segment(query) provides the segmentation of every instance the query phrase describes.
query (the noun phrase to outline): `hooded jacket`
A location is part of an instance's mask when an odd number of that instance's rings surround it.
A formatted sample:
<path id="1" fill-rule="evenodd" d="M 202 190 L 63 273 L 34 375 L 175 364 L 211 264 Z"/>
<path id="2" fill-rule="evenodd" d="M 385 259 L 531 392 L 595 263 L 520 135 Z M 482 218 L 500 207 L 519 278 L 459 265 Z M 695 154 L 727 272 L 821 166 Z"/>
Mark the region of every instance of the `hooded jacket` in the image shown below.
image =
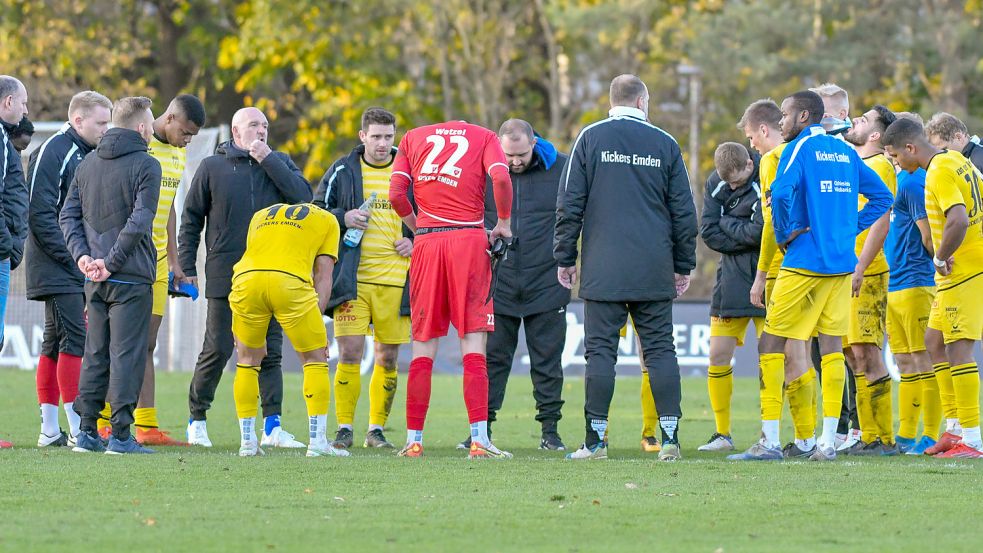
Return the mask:
<path id="1" fill-rule="evenodd" d="M 978 137 L 974 136 L 961 151 L 962 155 L 968 159 L 983 173 L 983 147 L 980 143 Z"/>
<path id="2" fill-rule="evenodd" d="M 761 208 L 761 193 L 758 181 L 758 163 L 761 157 L 751 154 L 755 164 L 754 171 L 746 183 L 734 190 L 714 171 L 708 178 L 705 185 L 704 204 L 700 228 L 701 236 L 708 247 L 722 255 L 717 270 L 710 311 L 710 316 L 727 318 L 748 317 L 765 317 L 765 309 L 753 306 L 750 302 L 750 292 L 756 273 L 763 223 Z"/>
<path id="3" fill-rule="evenodd" d="M 66 123 L 60 130 L 45 141 L 40 148 L 32 153 L 29 160 L 28 181 L 30 189 L 28 236 L 25 248 L 26 294 L 28 299 L 41 300 L 50 295 L 59 294 L 82 293 L 84 279 L 67 247 L 66 242 L 58 221 L 59 214 L 68 195 L 69 188 L 80 163 L 94 149 L 81 138 L 73 127 Z"/>
<path id="4" fill-rule="evenodd" d="M 69 251 L 75 261 L 85 255 L 104 260 L 112 281 L 136 284 L 152 284 L 156 277 L 156 250 L 151 239 L 152 225 L 159 197 L 161 170 L 159 162 L 149 155 L 147 144 L 137 131 L 121 128 L 112 128 L 104 135 L 93 155 L 88 156 L 79 164 L 59 217 L 59 221 Z"/>
<path id="5" fill-rule="evenodd" d="M 510 173 L 513 187 L 513 198 L 511 224 L 514 239 L 506 257 L 498 266 L 498 280 L 494 294 L 494 313 L 515 317 L 523 317 L 566 307 L 570 300 L 570 291 L 560 285 L 557 279 L 557 264 L 552 253 L 552 236 L 556 221 L 556 207 L 558 186 L 568 157 L 558 152 L 548 141 L 538 137 L 530 165 L 523 173 Z M 487 178 L 485 201 L 485 227 L 492 229 L 498 220 L 491 179 Z"/>
<path id="6" fill-rule="evenodd" d="M 230 140 L 219 145 L 215 154 L 203 160 L 195 174 L 185 201 L 178 241 L 179 261 L 186 276 L 197 276 L 197 254 L 203 228 L 205 232 L 206 259 L 205 264 L 205 297 L 210 298 L 226 298 L 230 293 L 233 268 L 245 251 L 249 223 L 255 212 L 277 203 L 297 204 L 310 202 L 312 198 L 311 186 L 286 153 L 273 151 L 260 163 Z"/>
<path id="7" fill-rule="evenodd" d="M 9 259 L 11 264 L 11 270 L 17 268 L 23 258 L 24 244 L 27 234 L 27 224 L 28 192 L 24 175 L 21 156 L 9 138 L 9 131 L 16 126 L 0 121 L 0 171 L 0 260 Z"/>
<path id="8" fill-rule="evenodd" d="M 365 145 L 359 144 L 347 155 L 335 161 L 321 179 L 314 194 L 313 204 L 329 211 L 337 218 L 340 229 L 339 257 L 334 269 L 331 296 L 325 312 L 330 317 L 336 307 L 357 297 L 357 275 L 361 254 L 361 242 L 353 248 L 344 244 L 343 238 L 347 228 L 344 216 L 346 212 L 358 208 L 365 201 L 361 168 L 361 160 L 365 152 Z M 400 310 L 400 316 L 410 316 L 409 297 L 409 273 L 404 284 Z M 403 224 L 403 236 L 413 240 L 414 234 Z M 410 186 L 408 197 L 415 209 L 415 203 Z M 391 153 L 394 157 L 398 150 L 393 146 Z"/>
<path id="9" fill-rule="evenodd" d="M 855 248 L 856 236 L 889 210 L 893 202 L 893 196 L 882 180 L 859 156 L 856 151 L 843 141 L 826 134 L 820 124 L 804 128 L 784 149 L 780 159 L 776 178 L 771 187 L 773 222 L 777 244 L 789 244 L 781 267 L 803 269 L 821 274 L 836 275 L 853 273 L 857 263 Z M 857 213 L 858 194 L 864 195 L 869 202 Z M 805 231 L 788 243 L 794 232 Z"/>

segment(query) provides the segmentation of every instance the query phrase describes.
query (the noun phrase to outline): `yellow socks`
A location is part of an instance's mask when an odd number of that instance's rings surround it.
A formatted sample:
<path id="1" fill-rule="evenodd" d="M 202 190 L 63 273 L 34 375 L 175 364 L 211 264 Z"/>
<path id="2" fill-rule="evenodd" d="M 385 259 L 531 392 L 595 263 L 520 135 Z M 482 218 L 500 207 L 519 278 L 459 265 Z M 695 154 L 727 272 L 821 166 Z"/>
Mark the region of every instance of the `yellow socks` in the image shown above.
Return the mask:
<path id="1" fill-rule="evenodd" d="M 922 401 L 923 434 L 937 441 L 940 433 L 940 427 L 942 416 L 942 407 L 937 380 L 934 372 L 930 371 L 925 373 L 920 374 L 921 379 Z"/>
<path id="2" fill-rule="evenodd" d="M 159 426 L 157 415 L 157 411 L 155 407 L 151 407 L 147 408 L 136 408 L 134 412 L 135 426 L 143 428 L 158 428 Z"/>
<path id="3" fill-rule="evenodd" d="M 822 380 L 821 384 L 823 404 L 823 418 L 834 417 L 839 419 L 842 407 L 844 386 L 846 381 L 845 362 L 843 353 L 832 353 L 821 356 Z"/>
<path id="4" fill-rule="evenodd" d="M 952 377 L 949 363 L 938 363 L 933 365 L 933 370 L 935 374 L 939 390 L 941 403 L 944 415 L 946 419 L 957 419 L 958 417 Z"/>
<path id="5" fill-rule="evenodd" d="M 887 375 L 868 385 L 871 411 L 874 421 L 876 434 L 884 444 L 890 445 L 894 443 L 892 381 L 891 376 Z"/>
<path id="6" fill-rule="evenodd" d="M 918 422 L 922 406 L 922 375 L 918 373 L 912 374 L 902 374 L 898 390 L 899 404 L 899 423 L 898 436 L 903 438 L 912 439 L 916 438 Z"/>
<path id="7" fill-rule="evenodd" d="M 355 410 L 360 394 L 361 385 L 360 370 L 360 364 L 338 363 L 334 381 L 334 388 L 336 403 L 335 410 L 338 425 L 346 425 L 350 427 L 353 423 Z"/>
<path id="8" fill-rule="evenodd" d="M 642 379 L 640 395 L 641 399 L 641 406 L 643 422 L 642 437 L 646 437 L 650 436 L 654 437 L 658 436 L 657 431 L 659 427 L 658 413 L 656 408 L 654 398 L 651 391 L 649 376 L 647 370 L 642 370 Z"/>
<path id="9" fill-rule="evenodd" d="M 856 386 L 856 403 L 858 420 L 860 425 L 861 433 L 861 440 L 865 443 L 871 443 L 877 435 L 873 413 L 870 400 L 870 392 L 865 374 L 854 374 Z"/>
<path id="10" fill-rule="evenodd" d="M 387 368 L 375 363 L 369 386 L 369 427 L 384 427 L 390 414 L 397 387 L 397 367 Z"/>
<path id="11" fill-rule="evenodd" d="M 731 432 L 731 402 L 733 387 L 733 369 L 729 366 L 712 366 L 708 366 L 708 389 L 710 402 L 714 415 L 717 433 L 729 436 Z"/>
<path id="12" fill-rule="evenodd" d="M 303 364 L 303 392 L 307 409 L 308 417 L 326 416 L 328 411 L 330 396 L 330 381 L 328 364 L 323 361 Z"/>
<path id="13" fill-rule="evenodd" d="M 795 432 L 795 438 L 799 440 L 806 440 L 815 436 L 816 420 L 816 413 L 814 404 L 816 372 L 813 368 L 809 368 L 802 376 L 788 383 L 786 390 L 786 394 Z"/>
<path id="14" fill-rule="evenodd" d="M 782 390 L 784 382 L 784 373 L 785 357 L 784 353 L 772 353 L 759 355 L 760 373 L 760 385 L 761 419 L 765 421 L 776 421 L 780 420 L 783 401 L 782 396 Z"/>
<path id="15" fill-rule="evenodd" d="M 111 426 L 110 420 L 111 414 L 111 408 L 110 404 L 106 403 L 104 407 L 100 412 L 97 421 L 97 429 L 110 428 Z"/>
<path id="16" fill-rule="evenodd" d="M 237 362 L 233 387 L 236 412 L 239 419 L 255 418 L 257 416 L 259 399 L 259 386 L 258 375 L 260 367 L 241 364 Z"/>
<path id="17" fill-rule="evenodd" d="M 980 385 L 978 368 L 976 363 L 969 363 L 951 367 L 951 377 L 958 413 L 959 422 L 963 429 L 969 429 L 980 426 L 980 411 L 979 401 Z"/>

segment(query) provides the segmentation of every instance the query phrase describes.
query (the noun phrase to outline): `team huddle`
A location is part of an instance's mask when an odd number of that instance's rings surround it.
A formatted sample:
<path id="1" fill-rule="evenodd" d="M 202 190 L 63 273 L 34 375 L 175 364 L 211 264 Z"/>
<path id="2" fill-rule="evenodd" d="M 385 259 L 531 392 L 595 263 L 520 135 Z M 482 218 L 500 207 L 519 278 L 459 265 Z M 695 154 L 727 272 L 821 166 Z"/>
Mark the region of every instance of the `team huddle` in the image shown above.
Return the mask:
<path id="1" fill-rule="evenodd" d="M 752 322 L 759 337 L 761 438 L 730 460 L 834 459 L 839 455 L 919 454 L 965 458 L 983 457 L 979 420 L 979 372 L 972 352 L 983 331 L 983 277 L 983 149 L 958 118 L 939 112 L 924 126 L 918 116 L 875 105 L 851 121 L 847 92 L 833 84 L 794 93 L 778 104 L 768 99 L 753 101 L 737 124 L 751 146 L 726 141 L 716 149 L 699 222 L 685 165 L 675 139 L 648 121 L 649 90 L 632 74 L 611 81 L 609 117 L 583 128 L 567 158 L 521 119 L 506 120 L 498 133 L 460 120 L 409 129 L 395 147 L 396 117 L 382 107 L 363 112 L 358 146 L 331 166 L 313 187 L 287 154 L 269 148 L 267 118 L 258 108 L 241 108 L 231 120 L 232 137 L 201 163 L 191 180 L 181 214 L 173 207 L 186 163 L 185 148 L 206 122 L 201 100 L 182 93 L 155 119 L 149 98 L 110 99 L 90 90 L 73 96 L 65 125 L 31 154 L 25 176 L 12 134 L 27 116 L 27 90 L 19 80 L 0 75 L 3 154 L 0 284 L 24 260 L 30 299 L 45 303 L 44 339 L 38 363 L 39 447 L 68 446 L 79 452 L 153 453 L 149 446 L 212 446 L 206 422 L 224 368 L 235 351 L 234 402 L 240 429 L 240 457 L 262 455 L 265 447 L 306 448 L 308 457 L 350 455 L 367 336 L 374 346 L 364 447 L 396 449 L 399 456 L 420 458 L 438 341 L 454 326 L 459 337 L 469 435 L 460 445 L 472 459 L 513 457 L 492 442 L 491 424 L 502 404 L 520 325 L 525 326 L 543 450 L 565 451 L 559 432 L 565 309 L 574 285 L 584 302 L 586 366 L 585 440 L 567 459 L 607 459 L 608 413 L 614 392 L 618 336 L 633 324 L 642 358 L 642 448 L 668 461 L 680 459 L 681 381 L 672 338 L 672 301 L 686 291 L 696 260 L 696 236 L 721 255 L 712 301 L 708 390 L 717 429 L 700 451 L 734 451 L 731 427 L 732 359 Z M 206 331 L 190 387 L 186 442 L 159 428 L 155 403 L 153 352 L 169 297 L 197 296 L 201 273 L 207 302 Z M 301 358 L 309 440 L 304 444 L 280 425 L 284 389 L 280 360 L 284 333 Z M 406 385 L 406 443 L 399 449 L 383 434 L 397 393 L 397 352 L 407 342 L 413 350 Z M 886 338 L 901 371 L 896 418 L 891 379 L 880 351 Z M 340 357 L 331 381 L 324 314 L 332 318 Z M 787 401 L 796 436 L 783 447 L 778 430 Z M 337 427 L 332 439 L 326 426 L 333 392 Z M 204 274 L 196 266 L 204 235 Z M 59 426 L 59 403 L 66 414 L 68 431 Z"/>

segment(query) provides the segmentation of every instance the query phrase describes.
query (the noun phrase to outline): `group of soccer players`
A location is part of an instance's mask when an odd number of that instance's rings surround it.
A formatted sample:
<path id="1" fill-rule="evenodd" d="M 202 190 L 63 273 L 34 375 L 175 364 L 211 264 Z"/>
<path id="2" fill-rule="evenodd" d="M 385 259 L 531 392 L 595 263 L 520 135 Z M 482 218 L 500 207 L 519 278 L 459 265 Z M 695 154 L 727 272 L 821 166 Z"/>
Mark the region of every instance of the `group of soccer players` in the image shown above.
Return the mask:
<path id="1" fill-rule="evenodd" d="M 924 454 L 945 457 L 983 457 L 979 420 L 979 376 L 972 352 L 983 331 L 983 309 L 977 307 L 983 284 L 983 149 L 956 117 L 940 112 L 924 127 L 916 114 L 896 114 L 878 104 L 851 121 L 847 92 L 833 84 L 787 96 L 781 104 L 760 99 L 749 106 L 738 124 L 754 152 L 725 143 L 715 155 L 717 181 L 734 191 L 720 202 L 721 215 L 755 222 L 760 237 L 742 234 L 752 268 L 737 316 L 719 311 L 711 320 L 712 352 L 707 382 L 717 430 L 701 451 L 733 451 L 730 412 L 733 372 L 729 361 L 752 319 L 759 333 L 762 438 L 730 460 L 833 459 L 839 454 L 866 455 Z M 395 117 L 375 107 L 363 116 L 360 147 L 328 169 L 312 204 L 287 202 L 255 206 L 241 258 L 234 264 L 228 301 L 238 357 L 233 395 L 240 426 L 240 456 L 261 455 L 257 416 L 269 325 L 275 317 L 302 358 L 309 429 L 308 456 L 349 456 L 364 336 L 375 331 L 377 360 L 370 385 L 371 416 L 365 446 L 392 447 L 382 433 L 396 390 L 395 358 L 400 344 L 413 340 L 406 399 L 407 441 L 399 456 L 420 457 L 437 342 L 454 324 L 460 339 L 472 458 L 511 458 L 491 442 L 488 427 L 487 333 L 494 330 L 489 252 L 511 237 L 512 188 L 506 159 L 495 132 L 459 120 L 409 130 L 395 149 Z M 28 293 L 46 304 L 45 346 L 38 364 L 38 392 L 42 420 L 38 446 L 78 445 L 79 417 L 74 411 L 85 332 L 82 279 L 55 222 L 76 168 L 108 129 L 112 102 L 91 90 L 73 97 L 67 125 L 32 155 L 28 176 L 30 190 L 28 278 L 39 283 Z M 143 389 L 133 413 L 140 445 L 184 445 L 159 429 L 153 399 L 153 348 L 170 287 L 195 283 L 178 262 L 174 198 L 185 166 L 184 148 L 204 124 L 204 109 L 196 97 L 182 94 L 154 122 L 148 151 L 162 166 L 161 190 L 152 232 L 158 263 Z M 323 312 L 334 315 L 343 353 L 334 382 L 339 429 L 333 441 L 326 436 L 331 388 Z M 880 349 L 886 336 L 901 372 L 897 431 L 890 378 Z M 484 225 L 486 178 L 491 181 L 499 222 L 488 231 Z M 796 438 L 783 447 L 779 435 L 781 412 L 787 400 Z M 192 421 L 187 435 L 192 444 L 210 445 L 202 421 Z M 260 163 L 270 152 L 264 141 L 242 146 L 245 155 Z M 646 421 L 657 420 L 652 399 L 643 385 L 642 402 Z M 855 403 L 857 424 L 846 430 L 843 404 Z M 339 298 L 337 281 L 347 274 L 359 284 Z M 58 427 L 59 394 L 68 418 L 68 433 Z M 642 447 L 658 450 L 652 427 Z M 119 417 L 109 404 L 101 427 Z M 719 290 L 735 286 L 719 272 Z M 819 389 L 822 393 L 822 425 L 817 419 Z M 361 238 L 365 246 L 344 265 Z M 262 444 L 273 434 L 266 419 Z M 288 447 L 303 446 L 283 432 Z"/>
<path id="2" fill-rule="evenodd" d="M 901 453 L 962 458 L 983 458 L 979 421 L 979 374 L 972 352 L 983 331 L 983 311 L 979 307 L 983 270 L 983 149 L 961 121 L 947 113 L 937 113 L 924 127 L 918 114 L 894 113 L 882 105 L 871 106 L 851 121 L 847 92 L 834 84 L 828 84 L 787 97 L 780 106 L 769 99 L 751 103 L 738 125 L 761 158 L 752 164 L 748 155 L 726 156 L 727 145 L 720 146 L 715 159 L 720 179 L 737 179 L 760 192 L 760 217 L 763 221 L 756 275 L 750 289 L 750 305 L 767 308 L 763 330 L 759 327 L 761 438 L 744 452 L 730 455 L 731 460 L 834 459 L 838 454 L 891 456 Z M 730 427 L 731 367 L 709 367 L 708 387 L 717 429 L 700 451 L 727 451 L 735 449 Z M 711 336 L 741 340 L 751 318 L 712 317 Z M 900 370 L 898 427 L 895 431 L 891 379 L 880 350 L 886 337 Z M 787 400 L 796 438 L 782 447 L 778 423 Z M 857 424 L 847 431 L 843 405 L 855 402 Z M 844 399 L 847 363 L 856 391 Z M 738 176 L 745 163 L 757 166 L 756 175 Z M 822 426 L 816 420 L 818 390 L 822 391 Z M 731 252 L 707 243 L 727 256 Z"/>

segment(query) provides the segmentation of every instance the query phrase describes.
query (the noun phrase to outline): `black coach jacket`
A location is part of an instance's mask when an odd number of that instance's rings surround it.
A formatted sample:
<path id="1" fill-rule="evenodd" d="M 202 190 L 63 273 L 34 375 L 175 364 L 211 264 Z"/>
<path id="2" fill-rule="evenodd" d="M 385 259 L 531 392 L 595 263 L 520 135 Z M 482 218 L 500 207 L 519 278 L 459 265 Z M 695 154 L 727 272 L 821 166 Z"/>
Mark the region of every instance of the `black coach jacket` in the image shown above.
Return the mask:
<path id="1" fill-rule="evenodd" d="M 161 180 L 161 168 L 159 162 L 148 153 L 148 145 L 136 131 L 122 128 L 112 128 L 103 136 L 93 155 L 88 156 L 79 164 L 59 217 L 59 222 L 69 251 L 75 261 L 85 255 L 104 260 L 111 279 L 140 284 L 152 284 L 156 278 L 157 257 L 152 238 L 152 225 L 156 214 Z"/>
<path id="2" fill-rule="evenodd" d="M 361 159 L 365 151 L 364 144 L 359 144 L 346 156 L 335 161 L 321 179 L 314 194 L 314 204 L 331 212 L 336 218 L 340 226 L 339 258 L 334 270 L 331 297 L 325 312 L 330 317 L 336 307 L 357 297 L 357 274 L 361 251 L 361 243 L 353 248 L 345 245 L 343 239 L 347 228 L 344 218 L 346 212 L 358 208 L 365 201 L 361 168 Z M 399 315 L 410 316 L 409 297 L 409 274 L 406 275 Z M 414 234 L 403 224 L 403 235 L 413 240 Z M 409 201 L 415 206 L 411 186 L 408 193 Z M 394 146 L 391 153 L 395 156 L 397 150 Z"/>
<path id="3" fill-rule="evenodd" d="M 619 302 L 671 300 L 676 297 L 673 273 L 688 274 L 695 267 L 697 225 L 694 201 L 679 146 L 672 136 L 645 120 L 643 112 L 635 108 L 615 107 L 608 118 L 585 127 L 576 140 L 560 184 L 553 254 L 560 267 L 574 267 L 578 256 L 578 238 L 582 238 L 582 247 L 579 296 L 586 300 Z"/>
<path id="4" fill-rule="evenodd" d="M 79 293 L 83 292 L 84 279 L 67 247 L 58 219 L 78 166 L 92 149 L 67 122 L 64 127 L 45 141 L 40 148 L 32 153 L 29 160 L 28 179 L 30 194 L 28 225 L 28 235 L 25 248 L 26 294 L 28 299 L 42 300 L 49 295 Z"/>
<path id="5" fill-rule="evenodd" d="M 12 270 L 18 267 L 23 257 L 25 240 L 27 235 L 27 222 L 28 192 L 23 169 L 21 156 L 9 139 L 9 131 L 16 126 L 0 120 L 0 142 L 2 146 L 0 161 L 0 260 L 9 259 Z"/>
<path id="6" fill-rule="evenodd" d="M 750 302 L 750 289 L 756 275 L 763 221 L 761 211 L 761 194 L 758 182 L 758 155 L 752 155 L 756 168 L 747 183 L 734 190 L 714 171 L 708 178 L 705 185 L 704 204 L 700 229 L 702 238 L 709 248 L 722 254 L 717 270 L 710 311 L 711 316 L 728 318 L 743 317 L 765 317 L 765 309 L 754 307 Z"/>
<path id="7" fill-rule="evenodd" d="M 260 163 L 251 157 L 248 151 L 237 147 L 230 140 L 219 145 L 215 154 L 204 159 L 195 174 L 185 201 L 178 241 L 178 257 L 183 271 L 189 276 L 198 276 L 196 264 L 202 229 L 205 233 L 206 256 L 205 267 L 205 297 L 210 298 L 227 298 L 230 292 L 233 268 L 245 252 L 249 223 L 255 212 L 278 203 L 296 204 L 310 202 L 312 198 L 311 186 L 286 153 L 273 151 Z"/>
<path id="8" fill-rule="evenodd" d="M 494 295 L 494 313 L 515 317 L 524 317 L 565 307 L 570 302 L 570 291 L 560 285 L 557 278 L 557 264 L 552 251 L 552 240 L 556 219 L 557 187 L 567 161 L 567 156 L 556 152 L 556 158 L 548 168 L 539 153 L 534 153 L 530 167 L 524 173 L 510 173 L 513 189 L 511 228 L 515 238 L 506 258 L 498 266 L 499 277 Z M 492 229 L 498 221 L 491 180 L 487 178 L 485 201 L 485 226 Z"/>

